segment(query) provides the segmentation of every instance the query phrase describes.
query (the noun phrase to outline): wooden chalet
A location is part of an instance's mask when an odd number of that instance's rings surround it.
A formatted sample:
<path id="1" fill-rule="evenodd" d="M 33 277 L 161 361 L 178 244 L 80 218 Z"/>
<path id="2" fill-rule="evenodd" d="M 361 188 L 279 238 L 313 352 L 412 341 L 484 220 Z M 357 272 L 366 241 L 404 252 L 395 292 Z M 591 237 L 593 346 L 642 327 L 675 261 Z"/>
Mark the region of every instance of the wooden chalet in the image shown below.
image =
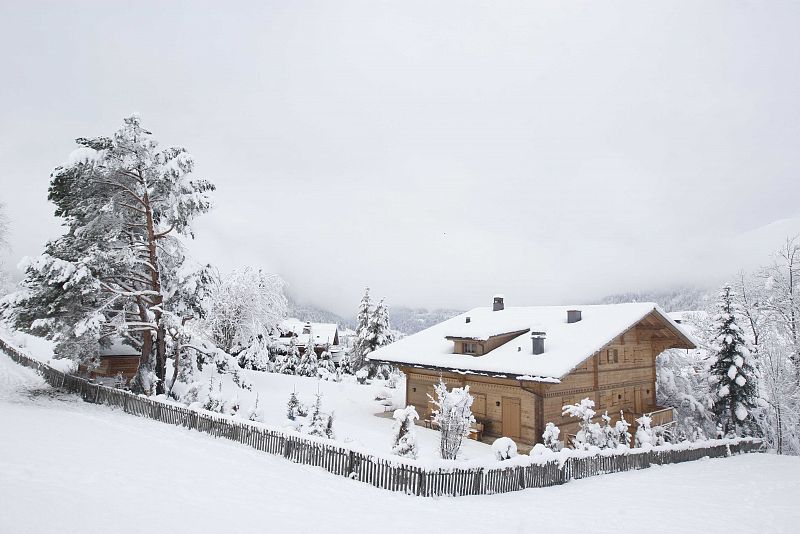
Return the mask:
<path id="1" fill-rule="evenodd" d="M 488 438 L 510 436 L 525 450 L 540 441 L 546 423 L 552 422 L 561 428 L 563 438 L 577 431 L 577 420 L 562 417 L 562 407 L 588 397 L 594 400 L 598 418 L 605 411 L 616 420 L 622 411 L 630 423 L 645 413 L 653 413 L 654 425 L 672 422 L 672 409 L 656 405 L 656 356 L 670 348 L 695 349 L 695 342 L 675 322 L 654 303 L 570 306 L 505 307 L 503 296 L 496 296 L 491 307 L 477 308 L 379 349 L 370 355 L 370 360 L 397 365 L 406 376 L 406 403 L 415 406 L 423 421 L 429 417 L 431 409 L 428 396 L 433 394 L 433 386 L 441 377 L 449 387 L 469 386 L 474 399 L 472 410 L 481 433 Z"/>

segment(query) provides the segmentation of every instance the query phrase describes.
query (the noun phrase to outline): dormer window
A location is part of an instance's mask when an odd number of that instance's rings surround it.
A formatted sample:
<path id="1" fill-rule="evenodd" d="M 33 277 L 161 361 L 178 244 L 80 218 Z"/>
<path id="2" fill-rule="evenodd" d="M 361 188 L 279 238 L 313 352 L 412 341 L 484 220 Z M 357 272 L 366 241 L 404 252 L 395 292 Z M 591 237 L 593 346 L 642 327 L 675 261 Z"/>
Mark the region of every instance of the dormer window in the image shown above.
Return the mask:
<path id="1" fill-rule="evenodd" d="M 477 343 L 465 342 L 463 344 L 463 353 L 466 354 L 476 354 L 477 352 Z"/>

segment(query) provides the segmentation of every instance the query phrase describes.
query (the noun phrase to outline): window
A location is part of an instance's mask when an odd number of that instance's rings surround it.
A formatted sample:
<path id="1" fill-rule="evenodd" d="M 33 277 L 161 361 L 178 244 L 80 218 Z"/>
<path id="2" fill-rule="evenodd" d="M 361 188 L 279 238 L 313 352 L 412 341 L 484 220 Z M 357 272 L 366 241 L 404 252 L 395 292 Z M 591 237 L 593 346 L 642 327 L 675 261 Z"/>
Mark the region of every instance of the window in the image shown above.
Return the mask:
<path id="1" fill-rule="evenodd" d="M 475 343 L 465 343 L 467 342 L 463 343 L 463 350 L 464 354 L 476 354 L 477 350 L 477 344 Z"/>
<path id="2" fill-rule="evenodd" d="M 619 359 L 619 356 L 618 349 L 608 349 L 607 352 L 607 357 L 606 359 L 607 363 L 618 363 Z"/>

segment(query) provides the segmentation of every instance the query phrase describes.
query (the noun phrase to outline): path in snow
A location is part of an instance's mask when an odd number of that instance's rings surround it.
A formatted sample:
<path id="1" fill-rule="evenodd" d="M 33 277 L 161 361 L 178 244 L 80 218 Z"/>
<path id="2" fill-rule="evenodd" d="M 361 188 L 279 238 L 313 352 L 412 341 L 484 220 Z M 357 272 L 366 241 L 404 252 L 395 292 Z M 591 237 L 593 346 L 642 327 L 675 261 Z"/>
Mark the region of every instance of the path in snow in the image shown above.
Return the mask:
<path id="1" fill-rule="evenodd" d="M 369 530 L 382 533 L 435 532 L 615 532 L 628 529 L 676 533 L 795 532 L 800 520 L 800 459 L 767 455 L 750 455 L 660 467 L 575 481 L 560 487 L 527 490 L 503 495 L 454 498 L 424 499 L 387 492 L 221 440 L 66 397 L 31 394 L 46 387 L 31 370 L 18 366 L 0 353 L 0 523 L 3 533 L 98 532 L 132 533 L 147 532 L 278 532 L 351 533 Z"/>

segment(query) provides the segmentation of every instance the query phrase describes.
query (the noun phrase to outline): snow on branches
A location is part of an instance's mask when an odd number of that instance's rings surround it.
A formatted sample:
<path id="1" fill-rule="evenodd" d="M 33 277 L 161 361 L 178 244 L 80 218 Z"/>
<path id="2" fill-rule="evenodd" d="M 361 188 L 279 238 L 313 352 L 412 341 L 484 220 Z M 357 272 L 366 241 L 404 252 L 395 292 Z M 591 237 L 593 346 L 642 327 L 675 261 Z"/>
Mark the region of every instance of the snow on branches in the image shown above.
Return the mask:
<path id="1" fill-rule="evenodd" d="M 456 459 L 464 436 L 468 436 L 471 425 L 476 421 L 470 409 L 474 399 L 469 393 L 469 386 L 467 385 L 462 388 L 454 388 L 449 392 L 444 382 L 442 379 L 433 387 L 437 398 L 427 395 L 436 408 L 432 412 L 433 421 L 440 429 L 440 454 L 442 459 Z"/>

